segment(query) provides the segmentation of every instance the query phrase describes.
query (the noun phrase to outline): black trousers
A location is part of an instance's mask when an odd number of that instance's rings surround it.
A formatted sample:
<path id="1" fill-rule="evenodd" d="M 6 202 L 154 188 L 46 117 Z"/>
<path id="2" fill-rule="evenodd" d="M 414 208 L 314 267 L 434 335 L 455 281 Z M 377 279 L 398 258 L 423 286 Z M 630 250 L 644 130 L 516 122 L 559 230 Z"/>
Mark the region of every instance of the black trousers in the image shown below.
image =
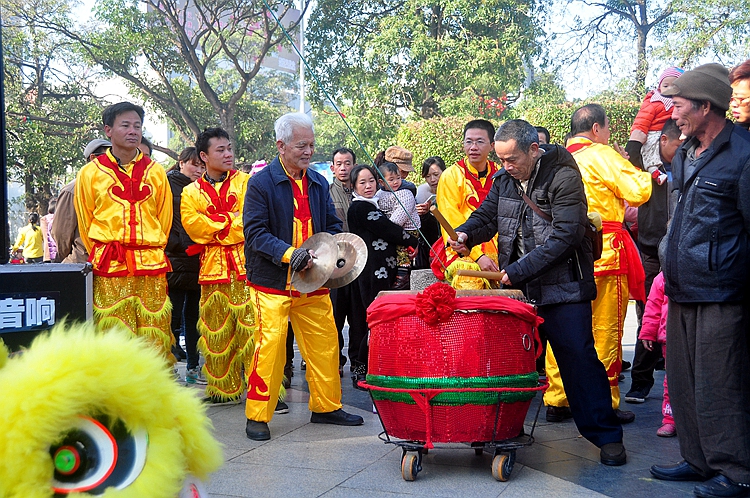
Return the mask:
<path id="1" fill-rule="evenodd" d="M 630 375 L 631 375 L 631 389 L 652 389 L 654 382 L 654 370 L 657 363 L 662 357 L 663 354 L 660 342 L 654 342 L 652 351 L 647 350 L 638 337 L 635 346 L 635 353 Z M 660 271 L 660 265 L 657 257 L 641 253 L 645 274 L 645 279 L 646 295 L 648 296 L 654 279 Z M 638 336 L 640 331 L 642 317 L 646 303 L 636 301 L 636 309 L 638 320 Z"/>
<path id="2" fill-rule="evenodd" d="M 581 434 L 598 447 L 611 443 L 621 442 L 623 438 L 622 427 L 613 411 L 609 382 L 605 369 L 598 357 L 594 346 L 591 303 L 587 301 L 580 303 L 549 305 L 539 306 L 538 313 L 545 321 L 539 328 L 544 330 L 557 362 L 574 420 Z"/>
<path id="3" fill-rule="evenodd" d="M 340 365 L 343 366 L 346 362 L 346 357 L 342 354 L 344 343 L 343 330 L 347 320 L 349 325 L 349 336 L 348 357 L 352 366 L 359 360 L 360 345 L 364 342 L 366 347 L 367 328 L 366 319 L 366 310 L 364 310 L 357 280 L 345 286 L 331 290 L 331 297 L 335 322 L 338 332 Z M 366 363 L 367 352 L 364 352 L 364 363 Z"/>
<path id="4" fill-rule="evenodd" d="M 173 307 L 171 318 L 171 327 L 176 340 L 179 340 L 179 332 L 184 329 L 185 339 L 185 347 L 187 355 L 187 369 L 193 369 L 198 367 L 199 362 L 197 348 L 197 342 L 199 338 L 199 334 L 197 330 L 197 325 L 199 318 L 199 306 L 201 294 L 201 290 L 189 290 L 173 288 L 168 288 L 168 294 Z"/>
<path id="5" fill-rule="evenodd" d="M 706 476 L 719 472 L 736 482 L 750 484 L 750 298 L 743 303 L 676 303 L 670 299 L 667 320 L 667 369 L 670 397 L 682 457 Z"/>

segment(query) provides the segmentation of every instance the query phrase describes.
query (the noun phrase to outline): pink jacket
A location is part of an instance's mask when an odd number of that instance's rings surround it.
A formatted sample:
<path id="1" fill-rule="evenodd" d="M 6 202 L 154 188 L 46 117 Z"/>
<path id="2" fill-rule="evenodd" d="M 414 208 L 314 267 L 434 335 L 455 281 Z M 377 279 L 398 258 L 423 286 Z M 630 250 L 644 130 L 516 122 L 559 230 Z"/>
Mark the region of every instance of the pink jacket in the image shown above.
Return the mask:
<path id="1" fill-rule="evenodd" d="M 658 342 L 662 344 L 666 344 L 666 327 L 668 308 L 668 298 L 665 294 L 664 289 L 664 277 L 661 271 L 654 279 L 650 290 L 642 319 L 642 326 L 639 336 L 639 340 L 649 340 Z"/>

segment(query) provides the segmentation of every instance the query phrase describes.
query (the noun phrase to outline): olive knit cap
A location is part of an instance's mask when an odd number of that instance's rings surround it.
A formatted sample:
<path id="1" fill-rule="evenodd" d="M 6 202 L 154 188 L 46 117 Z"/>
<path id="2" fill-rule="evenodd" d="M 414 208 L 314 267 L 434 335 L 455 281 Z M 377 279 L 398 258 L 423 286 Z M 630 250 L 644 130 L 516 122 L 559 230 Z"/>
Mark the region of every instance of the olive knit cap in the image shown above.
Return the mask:
<path id="1" fill-rule="evenodd" d="M 729 107 L 729 102 L 732 95 L 732 89 L 729 83 L 728 70 L 719 63 L 709 63 L 685 72 L 673 82 L 671 87 L 661 93 L 666 96 L 679 96 L 687 99 L 699 101 L 709 101 L 717 108 L 726 111 Z"/>

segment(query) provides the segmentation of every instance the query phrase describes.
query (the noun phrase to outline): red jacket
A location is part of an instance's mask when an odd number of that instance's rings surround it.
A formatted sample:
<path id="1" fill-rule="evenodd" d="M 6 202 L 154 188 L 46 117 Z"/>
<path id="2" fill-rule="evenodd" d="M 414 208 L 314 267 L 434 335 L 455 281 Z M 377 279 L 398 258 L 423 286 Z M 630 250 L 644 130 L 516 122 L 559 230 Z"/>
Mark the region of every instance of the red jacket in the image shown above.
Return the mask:
<path id="1" fill-rule="evenodd" d="M 651 91 L 646 95 L 636 116 L 631 129 L 631 133 L 635 130 L 639 130 L 646 134 L 651 131 L 661 131 L 664 125 L 671 117 L 671 110 L 666 110 L 664 105 L 661 101 L 651 102 L 651 98 L 655 92 Z"/>

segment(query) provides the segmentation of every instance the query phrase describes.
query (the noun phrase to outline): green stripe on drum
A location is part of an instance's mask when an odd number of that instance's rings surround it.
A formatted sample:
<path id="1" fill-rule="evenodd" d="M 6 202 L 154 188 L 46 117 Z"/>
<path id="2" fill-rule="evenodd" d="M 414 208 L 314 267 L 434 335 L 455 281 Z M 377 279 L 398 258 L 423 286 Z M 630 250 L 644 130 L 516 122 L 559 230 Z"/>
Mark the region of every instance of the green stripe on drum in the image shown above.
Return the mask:
<path id="1" fill-rule="evenodd" d="M 519 392 L 455 392 L 456 390 L 468 388 L 521 388 L 536 387 L 538 383 L 538 372 L 506 376 L 483 377 L 422 378 L 372 375 L 367 374 L 367 383 L 373 386 L 397 389 L 411 389 L 415 390 L 430 389 L 445 389 L 446 391 L 435 396 L 431 401 L 431 405 L 442 406 L 479 405 L 493 405 L 499 402 L 508 403 L 531 400 L 535 395 L 537 391 Z M 388 400 L 411 404 L 416 404 L 409 393 L 389 392 L 372 389 L 371 394 L 375 400 Z"/>

